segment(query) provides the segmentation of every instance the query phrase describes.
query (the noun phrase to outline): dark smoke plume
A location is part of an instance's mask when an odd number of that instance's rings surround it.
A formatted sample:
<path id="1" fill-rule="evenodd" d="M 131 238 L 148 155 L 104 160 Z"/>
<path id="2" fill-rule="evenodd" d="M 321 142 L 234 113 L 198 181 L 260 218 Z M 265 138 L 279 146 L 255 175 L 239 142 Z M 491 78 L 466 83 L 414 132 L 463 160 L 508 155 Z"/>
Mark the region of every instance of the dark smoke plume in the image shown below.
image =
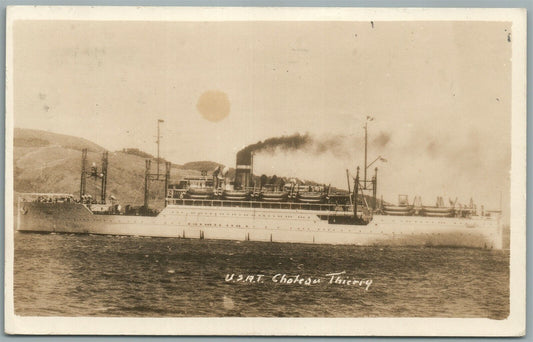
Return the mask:
<path id="1" fill-rule="evenodd" d="M 277 149 L 286 150 L 284 151 L 302 149 L 311 144 L 313 140 L 308 133 L 302 135 L 298 133 L 292 134 L 294 135 L 269 138 L 251 145 L 247 146 L 237 153 L 237 164 L 242 165 L 251 165 L 251 154 L 259 152 L 268 152 L 273 153 Z"/>
<path id="2" fill-rule="evenodd" d="M 384 132 L 380 132 L 378 136 L 376 136 L 373 140 L 373 145 L 377 146 L 378 147 L 384 147 L 389 143 L 390 139 L 391 139 L 390 134 Z"/>
<path id="3" fill-rule="evenodd" d="M 350 144 L 348 137 L 339 135 L 334 135 L 326 137 L 317 138 L 307 133 L 304 134 L 296 133 L 292 135 L 270 138 L 247 146 L 237 153 L 237 165 L 251 165 L 251 153 L 258 153 L 262 152 L 273 153 L 277 150 L 286 151 L 290 151 L 303 150 L 310 153 L 319 154 L 329 152 L 339 157 L 345 157 L 349 155 L 349 149 L 354 147 Z"/>
<path id="4" fill-rule="evenodd" d="M 314 151 L 319 154 L 329 152 L 333 154 L 338 157 L 347 157 L 349 154 L 348 149 L 349 149 L 347 145 L 350 145 L 349 139 L 347 136 L 339 135 L 335 135 L 319 139 L 314 139 Z"/>

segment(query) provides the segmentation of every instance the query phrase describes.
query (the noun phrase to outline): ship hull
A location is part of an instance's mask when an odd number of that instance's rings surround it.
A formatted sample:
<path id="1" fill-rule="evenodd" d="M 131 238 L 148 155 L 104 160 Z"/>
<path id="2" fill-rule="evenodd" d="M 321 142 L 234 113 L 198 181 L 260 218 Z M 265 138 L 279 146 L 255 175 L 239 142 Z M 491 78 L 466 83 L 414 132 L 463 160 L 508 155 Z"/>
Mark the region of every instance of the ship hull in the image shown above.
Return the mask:
<path id="1" fill-rule="evenodd" d="M 369 225 L 332 224 L 322 218 L 325 212 L 305 210 L 223 207 L 208 207 L 181 205 L 169 205 L 157 216 L 96 215 L 85 206 L 77 203 L 55 203 L 21 202 L 19 206 L 16 224 L 16 230 L 21 231 L 144 236 L 259 241 L 330 244 L 344 244 L 364 246 L 446 246 L 502 249 L 502 230 L 497 219 L 489 218 L 467 219 L 455 218 L 405 217 L 386 215 L 375 215 Z"/>

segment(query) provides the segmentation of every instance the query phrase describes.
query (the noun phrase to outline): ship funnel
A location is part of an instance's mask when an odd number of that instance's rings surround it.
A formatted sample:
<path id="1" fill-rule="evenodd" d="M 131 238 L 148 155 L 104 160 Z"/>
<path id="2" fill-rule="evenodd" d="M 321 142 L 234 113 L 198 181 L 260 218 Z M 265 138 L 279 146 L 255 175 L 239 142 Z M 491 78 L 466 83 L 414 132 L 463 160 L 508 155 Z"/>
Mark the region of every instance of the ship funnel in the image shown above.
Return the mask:
<path id="1" fill-rule="evenodd" d="M 252 180 L 252 174 L 253 160 L 252 153 L 245 149 L 238 152 L 236 156 L 236 167 L 235 180 L 234 185 L 235 183 L 236 188 L 246 188 L 251 186 Z"/>

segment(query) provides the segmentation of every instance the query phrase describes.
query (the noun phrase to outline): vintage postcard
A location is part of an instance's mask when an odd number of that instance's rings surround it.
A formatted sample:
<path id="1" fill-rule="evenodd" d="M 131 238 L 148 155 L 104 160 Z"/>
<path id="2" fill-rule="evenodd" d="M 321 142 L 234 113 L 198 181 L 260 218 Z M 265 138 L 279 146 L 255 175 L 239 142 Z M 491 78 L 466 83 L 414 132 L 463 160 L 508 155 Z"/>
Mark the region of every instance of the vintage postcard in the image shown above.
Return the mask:
<path id="1" fill-rule="evenodd" d="M 15 7 L 7 9 L 5 293 L 6 333 L 15 334 L 280 335 L 485 336 L 517 336 L 525 334 L 526 12 L 520 9 L 209 8 L 105 7 Z"/>

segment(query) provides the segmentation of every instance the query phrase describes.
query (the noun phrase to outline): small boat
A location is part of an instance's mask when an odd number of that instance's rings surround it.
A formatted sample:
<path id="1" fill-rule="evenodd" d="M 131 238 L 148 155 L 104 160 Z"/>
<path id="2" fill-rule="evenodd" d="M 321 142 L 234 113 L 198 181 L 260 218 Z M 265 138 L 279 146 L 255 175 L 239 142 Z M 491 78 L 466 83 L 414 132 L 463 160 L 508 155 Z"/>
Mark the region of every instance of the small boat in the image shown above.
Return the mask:
<path id="1" fill-rule="evenodd" d="M 453 211 L 454 209 L 455 208 L 447 207 L 439 207 L 423 206 L 423 210 L 426 212 L 437 213 L 449 213 Z"/>
<path id="2" fill-rule="evenodd" d="M 276 202 L 277 201 L 285 201 L 287 198 L 289 193 L 285 191 L 262 191 L 260 195 L 261 200 L 266 201 Z"/>
<path id="3" fill-rule="evenodd" d="M 188 189 L 187 194 L 188 197 L 194 199 L 208 199 L 213 197 L 213 188 L 209 187 L 203 188 L 200 188 L 192 187 Z"/>
<path id="4" fill-rule="evenodd" d="M 452 217 L 453 215 L 453 213 L 436 213 L 426 212 L 425 211 L 424 216 L 429 217 Z"/>
<path id="5" fill-rule="evenodd" d="M 231 200 L 246 200 L 249 198 L 250 192 L 246 190 L 224 190 L 222 195 L 224 199 Z"/>
<path id="6" fill-rule="evenodd" d="M 405 212 L 410 211 L 414 208 L 411 206 L 400 206 L 388 205 L 384 205 L 383 208 L 385 211 L 398 212 Z"/>
<path id="7" fill-rule="evenodd" d="M 413 212 L 411 211 L 400 212 L 390 211 L 383 210 L 383 214 L 385 215 L 400 216 L 413 216 Z"/>
<path id="8" fill-rule="evenodd" d="M 300 192 L 297 197 L 300 202 L 314 203 L 318 203 L 323 202 L 326 196 L 323 192 Z"/>
<path id="9" fill-rule="evenodd" d="M 389 205 L 385 205 L 384 204 L 383 209 L 384 214 L 389 215 L 393 215 L 404 216 L 411 215 L 413 211 L 413 207 L 411 206 L 399 206 Z"/>
<path id="10" fill-rule="evenodd" d="M 448 217 L 453 216 L 454 212 L 454 208 L 448 207 L 439 207 L 423 206 L 422 210 L 422 214 L 425 216 L 432 217 Z"/>

